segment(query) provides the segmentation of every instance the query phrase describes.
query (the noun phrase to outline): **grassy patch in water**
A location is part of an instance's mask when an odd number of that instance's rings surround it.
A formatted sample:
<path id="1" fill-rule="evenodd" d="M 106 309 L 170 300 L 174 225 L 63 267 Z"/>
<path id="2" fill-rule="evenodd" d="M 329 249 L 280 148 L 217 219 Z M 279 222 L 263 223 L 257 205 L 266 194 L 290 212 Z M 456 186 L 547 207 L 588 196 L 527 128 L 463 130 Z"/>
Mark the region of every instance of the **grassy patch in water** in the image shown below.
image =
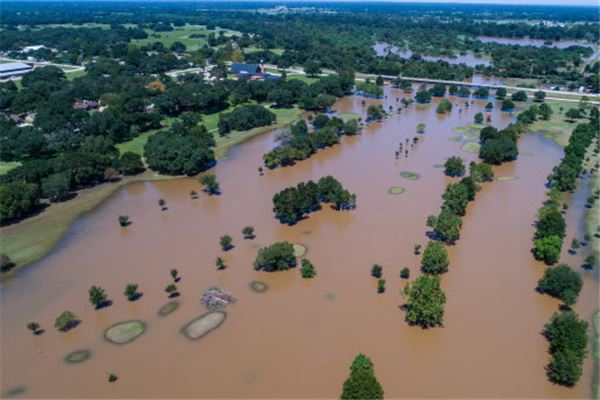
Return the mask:
<path id="1" fill-rule="evenodd" d="M 90 350 L 83 349 L 81 350 L 77 350 L 70 353 L 64 358 L 65 362 L 72 364 L 79 363 L 83 362 L 90 358 L 91 354 Z"/>
<path id="2" fill-rule="evenodd" d="M 405 190 L 404 188 L 395 186 L 396 187 L 393 187 L 389 188 L 388 193 L 392 195 L 398 195 L 402 194 Z"/>
<path id="3" fill-rule="evenodd" d="M 173 312 L 179 308 L 180 304 L 178 301 L 172 301 L 165 304 L 160 308 L 158 313 L 160 316 L 164 316 L 168 315 Z"/>
<path id="4" fill-rule="evenodd" d="M 294 243 L 293 246 L 295 257 L 301 257 L 305 256 L 308 250 L 307 246 L 304 245 L 299 243 Z"/>
<path id="5" fill-rule="evenodd" d="M 258 293 L 262 293 L 266 292 L 269 288 L 269 287 L 266 283 L 259 281 L 252 281 L 249 285 L 250 288 L 253 292 Z"/>
<path id="6" fill-rule="evenodd" d="M 219 327 L 223 323 L 227 316 L 227 313 L 223 311 L 212 311 L 201 316 L 191 321 L 182 328 L 181 332 L 190 340 L 196 340 L 204 336 Z"/>
<path id="7" fill-rule="evenodd" d="M 452 141 L 457 142 L 462 140 L 462 136 L 450 136 L 449 135 L 448 140 Z"/>
<path id="8" fill-rule="evenodd" d="M 409 171 L 401 171 L 400 174 L 403 178 L 410 180 L 418 180 L 420 177 L 421 176 L 417 173 Z"/>
<path id="9" fill-rule="evenodd" d="M 501 181 L 507 181 L 516 180 L 519 178 L 516 176 L 512 176 L 509 175 L 505 176 L 500 176 L 496 177 L 496 180 Z"/>
<path id="10" fill-rule="evenodd" d="M 458 133 L 462 133 L 470 130 L 470 128 L 465 126 L 461 127 L 456 127 L 452 130 Z"/>
<path id="11" fill-rule="evenodd" d="M 463 134 L 462 137 L 463 140 L 478 140 L 480 136 L 476 133 L 465 133 L 467 134 Z"/>
<path id="12" fill-rule="evenodd" d="M 104 336 L 106 340 L 114 344 L 126 344 L 131 342 L 145 332 L 146 328 L 145 324 L 138 320 L 130 320 L 117 323 L 112 326 L 106 330 Z"/>
<path id="13" fill-rule="evenodd" d="M 342 112 L 340 113 L 336 116 L 345 120 L 349 120 L 358 119 L 359 117 L 359 115 L 353 112 Z"/>
<path id="14" fill-rule="evenodd" d="M 480 147 L 482 146 L 478 143 L 474 142 L 470 142 L 463 144 L 463 146 L 461 148 L 463 151 L 471 153 L 479 153 Z"/>

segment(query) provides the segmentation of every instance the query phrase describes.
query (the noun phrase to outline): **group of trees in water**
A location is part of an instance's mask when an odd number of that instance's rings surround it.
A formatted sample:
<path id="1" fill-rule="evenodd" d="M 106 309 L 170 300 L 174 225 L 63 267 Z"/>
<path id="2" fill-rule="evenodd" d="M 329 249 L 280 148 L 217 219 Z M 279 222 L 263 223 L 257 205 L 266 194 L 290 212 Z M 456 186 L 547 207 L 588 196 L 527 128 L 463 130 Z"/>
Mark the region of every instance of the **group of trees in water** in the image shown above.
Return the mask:
<path id="1" fill-rule="evenodd" d="M 273 81 L 224 80 L 211 83 L 204 82 L 199 76 L 186 75 L 175 80 L 164 75 L 157 78 L 144 73 L 134 65 L 101 57 L 94 63 L 86 66 L 86 75 L 70 81 L 60 69 L 52 66 L 40 67 L 23 77 L 20 90 L 12 81 L 0 83 L 0 110 L 5 115 L 0 120 L 0 160 L 21 163 L 0 178 L 0 199 L 9 206 L 0 214 L 3 223 L 17 221 L 33 214 L 41 208 L 41 200 L 58 201 L 69 199 L 74 191 L 113 179 L 121 175 L 135 175 L 146 170 L 140 154 L 129 152 L 118 153 L 116 145 L 169 124 L 168 128 L 150 135 L 144 150 L 145 161 L 150 168 L 165 174 L 195 174 L 214 164 L 214 137 L 203 125 L 203 115 L 222 111 L 239 104 L 231 113 L 221 114 L 218 126 L 222 135 L 233 129 L 243 130 L 272 123 L 275 119 L 274 114 L 258 105 L 244 105 L 249 102 L 267 103 L 279 101 L 276 106 L 300 105 L 312 110 L 325 110 L 338 97 L 350 92 L 355 76 L 347 71 L 321 78 L 310 85 L 296 79 Z M 11 116 L 30 114 L 35 118 L 31 125 L 23 126 Z M 96 105 L 86 110 L 86 100 Z M 291 103 L 281 99 L 291 96 Z"/>
<path id="2" fill-rule="evenodd" d="M 352 136 L 360 132 L 360 126 L 356 120 L 352 119 L 346 122 L 339 118 L 335 117 L 329 117 L 323 114 L 319 114 L 311 118 L 313 119 L 308 122 L 312 125 L 312 130 L 309 130 L 309 125 L 305 120 L 301 120 L 278 132 L 277 139 L 281 144 L 262 156 L 265 164 L 269 168 L 275 168 L 279 166 L 287 166 L 292 165 L 297 161 L 306 159 L 320 149 L 338 144 L 341 136 L 346 135 Z"/>
<path id="3" fill-rule="evenodd" d="M 356 195 L 350 192 L 343 187 L 341 183 L 331 176 L 324 176 L 317 182 L 310 180 L 306 182 L 301 182 L 297 186 L 288 187 L 277 193 L 273 197 L 273 210 L 277 218 L 283 223 L 292 225 L 303 219 L 306 214 L 317 210 L 321 208 L 321 203 L 330 203 L 332 207 L 337 210 L 348 210 L 356 207 Z"/>

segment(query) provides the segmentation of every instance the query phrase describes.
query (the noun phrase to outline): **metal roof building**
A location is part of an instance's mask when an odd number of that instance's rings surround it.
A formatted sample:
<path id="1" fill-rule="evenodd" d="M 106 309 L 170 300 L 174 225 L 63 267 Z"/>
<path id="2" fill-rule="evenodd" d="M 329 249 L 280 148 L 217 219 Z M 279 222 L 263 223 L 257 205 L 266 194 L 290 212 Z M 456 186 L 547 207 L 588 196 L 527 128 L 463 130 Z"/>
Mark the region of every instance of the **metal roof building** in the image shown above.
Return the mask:
<path id="1" fill-rule="evenodd" d="M 32 65 L 19 62 L 13 62 L 9 63 L 0 64 L 0 79 L 7 79 L 13 77 L 20 76 L 32 71 L 34 68 Z"/>

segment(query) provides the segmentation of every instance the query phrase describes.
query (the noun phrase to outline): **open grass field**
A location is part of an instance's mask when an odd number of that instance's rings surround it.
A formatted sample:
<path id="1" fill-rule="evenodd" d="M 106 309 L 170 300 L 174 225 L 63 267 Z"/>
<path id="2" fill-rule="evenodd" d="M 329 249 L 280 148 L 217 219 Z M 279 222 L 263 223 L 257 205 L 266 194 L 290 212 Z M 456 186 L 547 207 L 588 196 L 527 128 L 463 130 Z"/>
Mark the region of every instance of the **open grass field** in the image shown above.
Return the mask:
<path id="1" fill-rule="evenodd" d="M 155 32 L 151 30 L 146 30 L 149 35 L 148 38 L 143 39 L 133 40 L 132 43 L 139 46 L 151 44 L 157 42 L 161 42 L 167 48 L 177 41 L 182 43 L 186 46 L 187 50 L 195 50 L 204 46 L 207 42 L 209 33 L 214 33 L 218 36 L 221 31 L 224 31 L 226 36 L 230 36 L 234 34 L 240 35 L 240 32 L 218 28 L 209 31 L 205 25 L 191 25 L 187 24 L 182 27 L 176 27 L 173 31 L 167 32 Z M 192 35 L 201 35 L 201 37 L 194 38 L 190 37 Z"/>
<path id="2" fill-rule="evenodd" d="M 552 108 L 553 112 L 551 117 L 548 121 L 538 120 L 529 126 L 528 130 L 532 132 L 541 132 L 559 144 L 564 147 L 568 142 L 572 129 L 576 126 L 577 122 L 567 122 L 564 117 L 564 113 L 571 108 L 577 108 L 577 103 L 557 101 L 550 100 L 545 102 Z"/>

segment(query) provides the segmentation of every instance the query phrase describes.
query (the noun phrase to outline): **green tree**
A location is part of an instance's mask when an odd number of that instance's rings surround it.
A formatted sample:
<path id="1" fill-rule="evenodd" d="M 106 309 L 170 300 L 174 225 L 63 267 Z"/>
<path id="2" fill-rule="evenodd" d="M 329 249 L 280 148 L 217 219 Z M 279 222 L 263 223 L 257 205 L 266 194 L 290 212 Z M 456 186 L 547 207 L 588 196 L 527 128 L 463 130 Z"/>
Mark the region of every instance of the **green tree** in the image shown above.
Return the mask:
<path id="1" fill-rule="evenodd" d="M 121 227 L 125 227 L 129 225 L 130 223 L 130 221 L 129 216 L 125 215 L 119 215 L 118 220 L 119 224 Z"/>
<path id="2" fill-rule="evenodd" d="M 400 273 L 400 277 L 403 279 L 408 279 L 410 276 L 410 269 L 406 267 L 403 267 Z"/>
<path id="3" fill-rule="evenodd" d="M 233 243 L 233 240 L 231 236 L 227 235 L 224 235 L 220 237 L 220 241 L 219 242 L 221 247 L 223 251 L 227 251 L 233 248 L 232 241 Z"/>
<path id="4" fill-rule="evenodd" d="M 376 278 L 380 278 L 382 275 L 382 266 L 378 264 L 374 264 L 372 267 L 371 272 L 371 276 L 375 277 Z"/>
<path id="5" fill-rule="evenodd" d="M 495 95 L 497 99 L 503 99 L 506 97 L 507 93 L 506 89 L 504 88 L 498 88 Z"/>
<path id="6" fill-rule="evenodd" d="M 166 210 L 167 206 L 166 208 L 166 201 L 162 198 L 160 198 L 158 202 L 158 204 L 160 208 L 162 211 Z"/>
<path id="7" fill-rule="evenodd" d="M 384 391 L 374 375 L 374 367 L 371 359 L 363 354 L 359 354 L 355 358 L 350 368 L 350 375 L 343 384 L 343 389 L 340 398 L 344 400 L 368 400 L 383 399 L 384 395 Z"/>
<path id="8" fill-rule="evenodd" d="M 132 301 L 138 298 L 140 294 L 138 292 L 138 284 L 134 283 L 128 283 L 125 288 L 123 293 L 126 298 L 130 301 Z"/>
<path id="9" fill-rule="evenodd" d="M 444 165 L 444 172 L 446 176 L 453 176 L 451 177 L 462 176 L 465 172 L 465 166 L 463 160 L 459 157 L 453 156 L 448 158 Z"/>
<path id="10" fill-rule="evenodd" d="M 174 268 L 169 271 L 170 275 L 175 282 L 176 282 L 180 279 L 179 277 L 178 270 Z"/>
<path id="11" fill-rule="evenodd" d="M 526 92 L 521 90 L 514 93 L 513 93 L 511 97 L 512 101 L 517 102 L 523 102 L 527 101 L 527 96 Z"/>
<path id="12" fill-rule="evenodd" d="M 552 265 L 558 262 L 562 246 L 562 239 L 558 236 L 552 235 L 537 239 L 534 240 L 534 257 L 539 260 L 544 261 L 548 265 Z"/>
<path id="13" fill-rule="evenodd" d="M 385 287 L 386 280 L 384 279 L 378 279 L 377 284 L 377 293 L 384 293 L 386 288 Z"/>
<path id="14" fill-rule="evenodd" d="M 145 169 L 140 155 L 130 151 L 128 151 L 123 153 L 120 159 L 120 172 L 125 175 L 135 175 L 140 173 L 144 171 Z"/>
<path id="15" fill-rule="evenodd" d="M 57 330 L 62 331 L 67 331 L 74 327 L 77 323 L 77 316 L 73 313 L 69 311 L 65 311 L 59 315 L 56 319 L 54 325 Z"/>
<path id="16" fill-rule="evenodd" d="M 70 181 L 67 175 L 63 173 L 55 173 L 43 179 L 41 184 L 43 196 L 54 202 L 58 202 L 67 199 L 70 193 Z"/>
<path id="17" fill-rule="evenodd" d="M 515 105 L 513 101 L 509 99 L 503 99 L 501 105 L 501 111 L 503 111 L 507 112 L 512 111 L 515 109 Z"/>
<path id="18" fill-rule="evenodd" d="M 546 293 L 554 297 L 561 299 L 566 305 L 571 306 L 575 304 L 580 291 L 583 285 L 583 280 L 580 274 L 571 269 L 569 266 L 563 264 L 557 267 L 550 267 L 546 268 L 544 275 L 538 282 L 538 290 L 543 293 Z"/>
<path id="19" fill-rule="evenodd" d="M 452 111 L 452 104 L 449 100 L 444 98 L 440 102 L 437 107 L 436 112 L 439 114 L 444 114 Z"/>
<path id="20" fill-rule="evenodd" d="M 176 297 L 179 295 L 177 286 L 173 283 L 169 283 L 165 288 L 165 292 L 167 292 L 170 298 L 175 297 Z"/>
<path id="21" fill-rule="evenodd" d="M 444 305 L 446 301 L 446 296 L 441 287 L 439 276 L 423 275 L 419 275 L 412 284 L 406 285 L 405 290 L 405 295 L 407 296 L 406 315 L 406 320 L 409 324 L 420 326 L 424 328 L 437 326 L 441 326 L 443 322 L 444 310 Z"/>
<path id="22" fill-rule="evenodd" d="M 494 174 L 492 169 L 489 164 L 481 163 L 477 164 L 473 162 L 470 165 L 470 173 L 476 183 L 487 182 L 494 180 Z"/>
<path id="23" fill-rule="evenodd" d="M 417 92 L 415 96 L 415 99 L 417 103 L 429 103 L 431 100 L 431 93 L 426 90 L 421 90 Z"/>
<path id="24" fill-rule="evenodd" d="M 210 195 L 215 195 L 220 193 L 220 186 L 215 175 L 213 174 L 208 174 L 203 176 L 202 176 L 199 181 L 204 187 L 204 191 Z"/>
<path id="25" fill-rule="evenodd" d="M 477 124 L 482 124 L 484 120 L 484 117 L 482 113 L 480 112 L 476 114 L 475 114 L 474 118 L 474 122 Z"/>
<path id="26" fill-rule="evenodd" d="M 433 274 L 439 274 L 447 272 L 449 263 L 448 255 L 445 246 L 441 242 L 435 241 L 429 241 L 424 251 L 421 263 L 421 268 L 423 272 Z"/>
<path id="27" fill-rule="evenodd" d="M 89 290 L 89 299 L 91 304 L 96 308 L 100 308 L 106 303 L 107 299 L 107 295 L 104 289 L 100 287 L 96 286 L 92 286 Z"/>
<path id="28" fill-rule="evenodd" d="M 247 226 L 242 229 L 242 233 L 244 237 L 244 239 L 254 239 L 255 237 L 254 231 L 254 227 L 250 226 Z"/>
<path id="29" fill-rule="evenodd" d="M 301 268 L 300 270 L 302 278 L 313 278 L 316 274 L 315 268 L 314 267 L 312 263 L 307 259 L 302 259 L 301 264 Z"/>
<path id="30" fill-rule="evenodd" d="M 31 322 L 27 324 L 27 329 L 28 329 L 35 335 L 39 334 L 39 333 L 41 330 L 40 325 L 36 322 Z"/>
<path id="31" fill-rule="evenodd" d="M 289 242 L 285 241 L 286 242 L 278 242 L 260 249 L 254 262 L 254 268 L 257 270 L 262 270 L 268 272 L 286 270 L 296 266 L 297 262 L 295 255 L 293 246 Z"/>
<path id="32" fill-rule="evenodd" d="M 540 90 L 535 92 L 534 93 L 534 101 L 539 102 L 543 102 L 546 96 L 546 94 L 544 91 Z"/>
<path id="33" fill-rule="evenodd" d="M 36 184 L 21 182 L 12 182 L 0 185 L 0 221 L 5 222 L 20 220 L 30 215 L 38 209 L 40 196 L 38 187 Z"/>
<path id="34" fill-rule="evenodd" d="M 218 270 L 222 270 L 226 268 L 225 262 L 224 262 L 223 258 L 222 258 L 218 256 L 215 261 L 215 266 L 216 266 Z"/>

